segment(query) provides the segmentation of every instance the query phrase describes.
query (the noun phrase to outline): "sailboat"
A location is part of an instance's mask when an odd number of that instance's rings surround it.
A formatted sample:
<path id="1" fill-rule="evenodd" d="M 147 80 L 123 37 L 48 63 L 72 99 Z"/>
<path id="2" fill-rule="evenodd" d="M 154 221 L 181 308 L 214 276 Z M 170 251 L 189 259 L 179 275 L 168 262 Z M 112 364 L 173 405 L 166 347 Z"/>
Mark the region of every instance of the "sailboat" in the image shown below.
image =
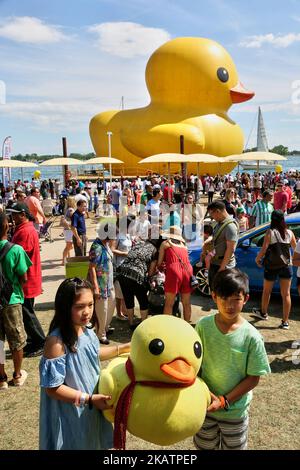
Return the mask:
<path id="1" fill-rule="evenodd" d="M 257 151 L 269 152 L 266 133 L 261 109 L 259 106 L 258 110 L 258 114 L 257 137 Z M 267 162 L 261 161 L 259 165 L 259 170 L 265 170 L 269 171 L 270 170 L 274 171 L 278 161 L 269 161 Z M 254 162 L 248 162 L 241 165 L 244 170 L 257 170 L 257 163 L 253 161 Z"/>

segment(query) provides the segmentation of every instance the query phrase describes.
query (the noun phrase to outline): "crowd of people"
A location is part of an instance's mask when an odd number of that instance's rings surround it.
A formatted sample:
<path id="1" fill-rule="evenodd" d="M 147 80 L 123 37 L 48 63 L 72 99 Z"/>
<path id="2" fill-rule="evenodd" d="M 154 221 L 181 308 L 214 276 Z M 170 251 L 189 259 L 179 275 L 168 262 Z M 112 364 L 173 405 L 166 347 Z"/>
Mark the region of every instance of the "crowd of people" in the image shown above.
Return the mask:
<path id="1" fill-rule="evenodd" d="M 176 174 L 170 181 L 155 174 L 143 180 L 138 177 L 130 181 L 123 178 L 114 181 L 111 188 L 99 179 L 96 184 L 71 181 L 62 191 L 59 180 L 39 183 L 33 179 L 31 183 L 19 181 L 7 188 L 1 187 L 3 206 L 0 215 L 0 261 L 4 275 L 12 285 L 11 297 L 2 306 L 0 316 L 0 391 L 8 388 L 4 357 L 4 339 L 8 341 L 14 365 L 13 382 L 15 386 L 23 386 L 28 374 L 22 367 L 23 356 L 31 357 L 43 354 L 40 365 L 41 402 L 40 415 L 40 449 L 90 449 L 111 448 L 112 427 L 98 411 L 109 408 L 109 397 L 94 392 L 100 373 L 100 360 L 110 359 L 130 350 L 130 343 L 111 346 L 108 336 L 112 332 L 111 321 L 116 309 L 117 319 L 128 323 L 131 331 L 149 315 L 149 289 L 157 276 L 163 276 L 165 300 L 163 314 L 171 315 L 176 297 L 180 294 L 184 320 L 191 323 L 191 295 L 195 287 L 188 249 L 189 243 L 202 237 L 203 247 L 200 263 L 208 270 L 208 279 L 213 299 L 217 305 L 218 313 L 201 319 L 195 328 L 205 346 L 202 376 L 210 388 L 212 401 L 204 425 L 193 439 L 198 449 L 230 448 L 245 449 L 247 445 L 248 413 L 252 389 L 258 384 L 260 376 L 271 372 L 261 336 L 240 314 L 249 296 L 248 278 L 236 268 L 235 251 L 240 233 L 264 223 L 271 223 L 256 259 L 257 266 L 264 267 L 264 280 L 261 307 L 252 311 L 261 320 L 268 320 L 268 307 L 274 281 L 279 278 L 283 303 L 281 329 L 288 329 L 291 305 L 290 290 L 293 264 L 300 267 L 300 244 L 285 224 L 285 214 L 299 209 L 300 173 L 242 174 L 211 177 L 207 174 L 198 180 L 193 174 L 185 179 Z M 88 280 L 66 279 L 58 289 L 55 300 L 55 311 L 47 338 L 35 314 L 33 301 L 42 291 L 39 233 L 46 220 L 42 202 L 50 197 L 60 205 L 60 220 L 66 244 L 62 254 L 62 265 L 74 250 L 76 256 L 89 256 Z M 225 338 L 234 331 L 237 343 L 248 338 L 239 359 L 244 365 L 231 370 L 232 363 L 237 364 L 231 343 Z M 96 236 L 88 249 L 86 219 L 92 211 L 99 220 Z M 228 361 L 216 372 L 214 355 L 220 359 L 225 350 Z M 139 305 L 138 319 L 134 316 L 135 299 Z M 243 357 L 248 354 L 251 359 L 246 367 Z M 204 199 L 207 194 L 207 206 L 204 211 Z M 97 427 L 99 434 L 92 433 Z"/>

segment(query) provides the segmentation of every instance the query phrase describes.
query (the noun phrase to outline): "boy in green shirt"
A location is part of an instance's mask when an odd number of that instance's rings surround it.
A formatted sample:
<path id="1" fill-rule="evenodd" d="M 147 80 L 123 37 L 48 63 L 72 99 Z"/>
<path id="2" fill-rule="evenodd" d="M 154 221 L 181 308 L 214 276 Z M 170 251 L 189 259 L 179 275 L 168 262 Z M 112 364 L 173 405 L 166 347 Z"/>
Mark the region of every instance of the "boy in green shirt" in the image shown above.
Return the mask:
<path id="1" fill-rule="evenodd" d="M 11 285 L 13 290 L 8 304 L 1 309 L 0 320 L 0 340 L 4 342 L 6 336 L 11 351 L 14 365 L 13 382 L 14 386 L 22 386 L 27 378 L 27 372 L 21 368 L 23 357 L 23 349 L 26 344 L 26 334 L 23 323 L 22 306 L 24 302 L 24 297 L 22 285 L 27 279 L 26 273 L 28 269 L 32 264 L 27 254 L 21 246 L 14 244 L 7 253 L 1 262 L 3 273 L 6 279 Z M 7 236 L 9 228 L 8 220 L 5 213 L 0 213 L 0 252 L 7 243 Z M 4 359 L 0 362 L 0 390 L 4 390 L 8 388 L 7 376 L 5 372 Z"/>
<path id="2" fill-rule="evenodd" d="M 203 426 L 194 437 L 194 445 L 201 450 L 215 450 L 219 449 L 242 450 L 247 449 L 248 426 L 248 413 L 252 395 L 252 390 L 258 385 L 260 376 L 264 375 L 270 372 L 269 364 L 262 337 L 252 325 L 242 317 L 241 312 L 249 297 L 249 285 L 248 276 L 237 269 L 233 268 L 221 271 L 214 277 L 212 296 L 217 305 L 218 313 L 200 319 L 196 326 L 196 330 L 201 339 L 203 347 L 203 360 L 200 373 L 211 393 L 212 401 L 207 410 L 207 415 Z"/>

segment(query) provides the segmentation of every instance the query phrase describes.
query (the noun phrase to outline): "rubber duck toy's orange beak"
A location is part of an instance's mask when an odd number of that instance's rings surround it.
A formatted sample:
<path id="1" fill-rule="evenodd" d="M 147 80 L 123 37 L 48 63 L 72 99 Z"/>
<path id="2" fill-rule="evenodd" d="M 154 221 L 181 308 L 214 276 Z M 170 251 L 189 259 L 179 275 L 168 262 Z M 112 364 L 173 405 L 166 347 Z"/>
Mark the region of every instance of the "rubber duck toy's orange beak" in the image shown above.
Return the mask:
<path id="1" fill-rule="evenodd" d="M 192 366 L 185 360 L 181 358 L 177 358 L 169 363 L 163 364 L 160 367 L 160 368 L 164 374 L 180 382 L 185 383 L 189 383 L 195 381 L 195 372 Z"/>
<path id="2" fill-rule="evenodd" d="M 251 91 L 245 89 L 241 82 L 237 82 L 239 83 L 234 87 L 230 89 L 230 93 L 231 97 L 233 103 L 241 103 L 249 100 L 254 97 L 255 93 Z"/>

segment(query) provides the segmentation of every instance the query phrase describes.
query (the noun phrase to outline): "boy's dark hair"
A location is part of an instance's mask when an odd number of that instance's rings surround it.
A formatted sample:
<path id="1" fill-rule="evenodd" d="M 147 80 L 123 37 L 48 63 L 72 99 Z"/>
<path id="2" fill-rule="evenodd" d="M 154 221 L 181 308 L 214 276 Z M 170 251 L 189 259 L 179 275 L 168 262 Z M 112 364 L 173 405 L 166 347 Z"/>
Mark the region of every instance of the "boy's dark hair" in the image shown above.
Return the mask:
<path id="1" fill-rule="evenodd" d="M 213 210 L 217 210 L 224 211 L 226 207 L 224 203 L 221 201 L 217 200 L 212 202 L 207 206 L 207 211 Z"/>
<path id="2" fill-rule="evenodd" d="M 72 307 L 76 299 L 76 297 L 82 289 L 90 289 L 93 294 L 93 288 L 89 281 L 75 277 L 66 279 L 59 285 L 55 298 L 55 313 L 50 325 L 48 334 L 52 332 L 54 329 L 59 328 L 63 343 L 69 348 L 71 352 L 76 352 L 76 345 L 78 337 L 72 322 Z M 91 320 L 91 326 L 86 328 L 92 328 L 98 324 L 96 315 L 94 310 Z"/>
<path id="3" fill-rule="evenodd" d="M 159 193 L 161 190 L 157 188 L 154 188 L 152 193 L 153 197 L 156 197 Z"/>
<path id="4" fill-rule="evenodd" d="M 222 271 L 217 273 L 213 280 L 212 291 L 219 297 L 223 298 L 227 298 L 235 294 L 242 293 L 245 297 L 249 292 L 249 280 L 248 275 L 236 268 L 226 269 Z"/>
<path id="5" fill-rule="evenodd" d="M 212 225 L 208 224 L 205 224 L 204 226 L 204 230 L 203 228 L 205 234 L 212 235 L 213 233 L 213 229 Z"/>

